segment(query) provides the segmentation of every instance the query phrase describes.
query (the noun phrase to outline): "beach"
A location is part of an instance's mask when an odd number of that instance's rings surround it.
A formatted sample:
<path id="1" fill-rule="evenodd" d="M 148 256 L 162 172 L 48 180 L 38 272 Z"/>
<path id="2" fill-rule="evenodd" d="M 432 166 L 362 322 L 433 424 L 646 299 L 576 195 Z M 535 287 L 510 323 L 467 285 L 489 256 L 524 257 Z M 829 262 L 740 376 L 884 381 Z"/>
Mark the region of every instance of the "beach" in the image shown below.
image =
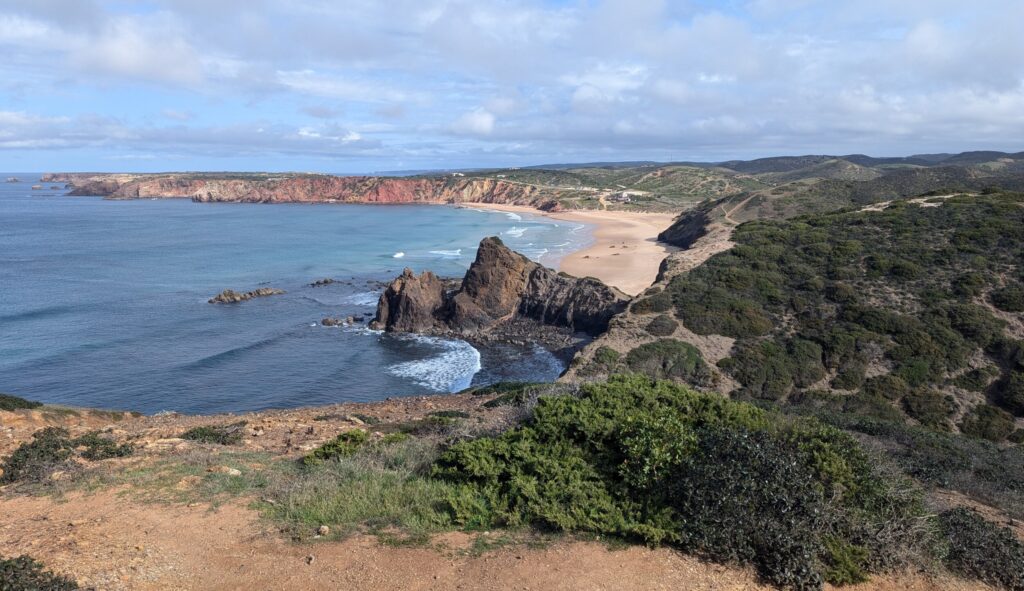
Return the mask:
<path id="1" fill-rule="evenodd" d="M 661 261 L 676 248 L 657 242 L 656 236 L 671 224 L 676 216 L 672 214 L 631 212 L 608 210 L 580 210 L 553 212 L 540 211 L 532 207 L 484 203 L 464 203 L 469 207 L 544 216 L 549 218 L 586 224 L 594 227 L 593 234 L 594 242 L 586 248 L 569 254 L 562 258 L 559 264 L 559 270 L 579 277 L 592 276 L 630 295 L 638 294 L 655 282 Z"/>

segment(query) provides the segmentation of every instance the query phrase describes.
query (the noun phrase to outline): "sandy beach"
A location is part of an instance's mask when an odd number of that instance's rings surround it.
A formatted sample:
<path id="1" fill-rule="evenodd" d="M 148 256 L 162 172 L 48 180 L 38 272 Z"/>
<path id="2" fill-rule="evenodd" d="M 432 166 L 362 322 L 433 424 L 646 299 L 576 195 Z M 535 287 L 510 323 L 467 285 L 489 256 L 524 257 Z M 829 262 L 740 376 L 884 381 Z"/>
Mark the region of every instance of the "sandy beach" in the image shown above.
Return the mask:
<path id="1" fill-rule="evenodd" d="M 531 207 L 482 203 L 464 203 L 465 206 L 542 216 L 562 220 L 592 225 L 594 242 L 588 247 L 570 254 L 560 260 L 559 269 L 577 277 L 592 276 L 631 295 L 636 295 L 651 285 L 656 278 L 661 261 L 676 248 L 656 242 L 657 235 L 671 224 L 675 217 L 671 214 L 630 212 L 606 210 L 580 210 L 549 213 Z"/>

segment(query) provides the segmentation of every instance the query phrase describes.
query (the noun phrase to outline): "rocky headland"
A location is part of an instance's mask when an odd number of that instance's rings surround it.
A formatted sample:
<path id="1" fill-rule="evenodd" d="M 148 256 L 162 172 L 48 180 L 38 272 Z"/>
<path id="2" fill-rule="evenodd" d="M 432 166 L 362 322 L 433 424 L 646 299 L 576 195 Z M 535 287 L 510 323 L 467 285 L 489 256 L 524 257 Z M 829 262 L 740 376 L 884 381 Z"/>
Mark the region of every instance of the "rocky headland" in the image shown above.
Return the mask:
<path id="1" fill-rule="evenodd" d="M 48 173 L 42 176 L 42 182 L 60 182 L 72 185 L 71 196 L 101 196 L 111 199 L 172 198 L 189 198 L 197 202 L 288 203 L 362 203 L 407 204 L 411 203 L 450 204 L 470 202 L 525 205 L 548 211 L 559 209 L 558 198 L 565 189 L 520 183 L 491 178 L 471 178 L 451 176 L 409 177 L 337 176 L 318 174 L 248 174 L 230 175 L 181 173 L 155 174 Z"/>
<path id="2" fill-rule="evenodd" d="M 576 278 L 543 266 L 508 248 L 495 236 L 481 241 L 475 260 L 460 283 L 442 279 L 428 270 L 417 276 L 408 268 L 386 288 L 379 301 L 376 315 L 370 327 L 387 331 L 450 335 L 476 340 L 502 339 L 509 340 L 533 340 L 550 345 L 552 336 L 564 340 L 565 334 L 584 333 L 593 337 L 605 331 L 611 318 L 625 309 L 628 299 L 626 295 L 594 278 Z"/>

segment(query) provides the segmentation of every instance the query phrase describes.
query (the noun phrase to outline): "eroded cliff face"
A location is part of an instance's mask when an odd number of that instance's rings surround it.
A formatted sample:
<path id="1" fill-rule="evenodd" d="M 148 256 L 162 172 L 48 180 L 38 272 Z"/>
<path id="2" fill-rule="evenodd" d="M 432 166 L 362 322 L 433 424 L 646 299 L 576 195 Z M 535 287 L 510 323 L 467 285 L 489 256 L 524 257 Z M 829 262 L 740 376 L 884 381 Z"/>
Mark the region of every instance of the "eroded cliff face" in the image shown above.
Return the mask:
<path id="1" fill-rule="evenodd" d="M 409 332 L 450 332 L 462 335 L 481 334 L 512 320 L 525 319 L 595 335 L 602 333 L 614 315 L 624 310 L 628 300 L 627 296 L 593 278 L 574 278 L 545 267 L 508 248 L 496 237 L 482 240 L 475 260 L 457 289 L 452 290 L 429 271 L 416 277 L 409 268 L 389 285 L 380 299 L 376 316 L 371 326 L 390 331 Z"/>
<path id="2" fill-rule="evenodd" d="M 557 210 L 560 190 L 494 179 L 441 176 L 431 177 L 395 177 L 339 176 L 311 174 L 289 175 L 149 174 L 48 174 L 43 176 L 43 182 L 64 182 L 74 185 L 71 195 L 93 195 L 116 199 L 161 198 L 189 198 L 198 202 L 297 203 L 337 202 L 350 203 L 453 203 L 475 202 L 526 205 L 548 210 Z"/>

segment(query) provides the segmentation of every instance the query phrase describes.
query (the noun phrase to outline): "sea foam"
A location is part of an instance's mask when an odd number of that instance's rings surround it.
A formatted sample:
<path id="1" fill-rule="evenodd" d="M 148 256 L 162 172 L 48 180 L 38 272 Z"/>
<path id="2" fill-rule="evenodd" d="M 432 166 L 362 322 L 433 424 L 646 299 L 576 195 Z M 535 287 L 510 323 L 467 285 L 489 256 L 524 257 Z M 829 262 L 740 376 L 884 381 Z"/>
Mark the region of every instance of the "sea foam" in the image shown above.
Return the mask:
<path id="1" fill-rule="evenodd" d="M 403 335 L 397 338 L 410 339 L 430 345 L 441 350 L 438 354 L 421 359 L 396 364 L 386 369 L 389 374 L 409 379 L 418 384 L 439 392 L 457 392 L 470 386 L 473 376 L 481 370 L 481 357 L 479 351 L 464 341 L 452 340 L 420 335 Z"/>

